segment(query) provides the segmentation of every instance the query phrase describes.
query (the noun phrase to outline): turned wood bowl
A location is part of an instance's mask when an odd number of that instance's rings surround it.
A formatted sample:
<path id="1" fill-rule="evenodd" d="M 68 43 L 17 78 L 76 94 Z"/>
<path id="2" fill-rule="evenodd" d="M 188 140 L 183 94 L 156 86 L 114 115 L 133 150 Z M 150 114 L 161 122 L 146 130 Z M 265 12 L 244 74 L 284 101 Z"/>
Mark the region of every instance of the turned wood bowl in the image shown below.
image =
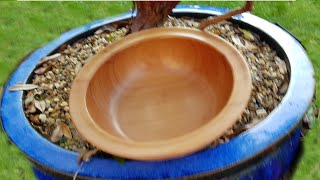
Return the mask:
<path id="1" fill-rule="evenodd" d="M 218 138 L 239 119 L 248 102 L 251 91 L 251 79 L 248 66 L 239 52 L 229 43 L 217 36 L 211 35 L 199 30 L 179 28 L 156 28 L 131 34 L 109 45 L 91 59 L 78 74 L 72 86 L 70 97 L 70 111 L 74 125 L 82 136 L 99 149 L 108 153 L 125 158 L 141 160 L 160 160 L 180 157 L 192 153 L 205 147 Z"/>

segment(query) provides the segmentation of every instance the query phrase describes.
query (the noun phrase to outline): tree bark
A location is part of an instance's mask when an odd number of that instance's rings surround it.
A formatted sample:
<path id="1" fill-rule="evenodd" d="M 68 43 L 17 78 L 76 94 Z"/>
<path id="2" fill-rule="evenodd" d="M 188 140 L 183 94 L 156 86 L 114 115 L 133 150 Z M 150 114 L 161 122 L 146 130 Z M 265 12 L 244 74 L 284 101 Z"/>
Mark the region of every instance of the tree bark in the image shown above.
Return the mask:
<path id="1" fill-rule="evenodd" d="M 135 7 L 137 10 L 137 15 L 135 19 L 133 21 L 131 27 L 131 32 L 136 32 L 145 29 L 161 26 L 166 19 L 168 15 L 172 12 L 172 9 L 180 2 L 178 1 L 135 1 Z"/>
<path id="2" fill-rule="evenodd" d="M 134 6 L 137 11 L 137 15 L 133 21 L 130 29 L 131 33 L 150 28 L 162 26 L 167 17 L 172 11 L 172 9 L 180 2 L 178 1 L 134 1 Z M 252 11 L 254 7 L 253 5 L 253 1 L 246 1 L 246 2 L 241 8 L 232 10 L 224 14 L 217 16 L 212 19 L 207 20 L 203 20 L 200 24 L 199 29 L 203 30 L 206 27 L 211 24 L 214 24 L 220 22 L 220 21 L 230 19 L 232 16 L 243 13 L 243 12 Z"/>

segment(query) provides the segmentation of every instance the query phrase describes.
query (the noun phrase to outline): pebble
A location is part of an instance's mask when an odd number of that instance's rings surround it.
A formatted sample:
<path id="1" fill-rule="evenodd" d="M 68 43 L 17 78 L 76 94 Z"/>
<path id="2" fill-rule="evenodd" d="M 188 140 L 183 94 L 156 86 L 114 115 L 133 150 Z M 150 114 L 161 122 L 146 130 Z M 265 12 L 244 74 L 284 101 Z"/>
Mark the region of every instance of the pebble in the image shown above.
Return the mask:
<path id="1" fill-rule="evenodd" d="M 68 112 L 69 111 L 69 107 L 67 105 L 65 108 L 64 106 L 64 111 Z"/>
<path id="2" fill-rule="evenodd" d="M 286 93 L 289 85 L 288 82 L 285 82 L 281 85 L 281 89 L 280 87 L 279 92 L 283 95 Z"/>
<path id="3" fill-rule="evenodd" d="M 55 119 L 51 117 L 50 116 L 47 120 L 47 123 L 50 125 L 54 125 L 55 123 Z"/>
<path id="4" fill-rule="evenodd" d="M 256 113 L 259 117 L 265 117 L 267 115 L 267 111 L 264 109 L 258 109 L 257 108 Z"/>
<path id="5" fill-rule="evenodd" d="M 47 116 L 45 114 L 41 114 L 40 113 L 39 118 L 42 123 L 45 123 L 47 120 Z"/>
<path id="6" fill-rule="evenodd" d="M 65 101 L 63 101 L 60 105 L 60 106 L 65 107 L 69 104 Z"/>

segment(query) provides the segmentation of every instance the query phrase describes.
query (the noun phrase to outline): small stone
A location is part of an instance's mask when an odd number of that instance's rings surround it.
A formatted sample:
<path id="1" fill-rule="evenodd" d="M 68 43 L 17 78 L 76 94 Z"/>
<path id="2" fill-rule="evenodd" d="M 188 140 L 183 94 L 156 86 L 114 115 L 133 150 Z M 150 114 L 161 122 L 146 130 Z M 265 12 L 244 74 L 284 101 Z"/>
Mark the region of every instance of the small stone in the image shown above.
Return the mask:
<path id="1" fill-rule="evenodd" d="M 267 115 L 267 111 L 264 109 L 260 109 L 256 110 L 256 114 L 260 117 L 263 117 Z"/>
<path id="2" fill-rule="evenodd" d="M 44 101 L 46 104 L 46 108 L 49 108 L 51 103 L 52 102 L 48 99 L 45 99 Z"/>
<path id="3" fill-rule="evenodd" d="M 61 100 L 57 97 L 56 96 L 53 100 L 56 102 L 59 102 Z"/>
<path id="4" fill-rule="evenodd" d="M 58 89 L 61 87 L 59 83 L 54 83 L 54 86 Z"/>
<path id="5" fill-rule="evenodd" d="M 47 116 L 45 114 L 41 114 L 40 113 L 39 118 L 42 123 L 45 123 L 47 120 Z"/>
<path id="6" fill-rule="evenodd" d="M 50 117 L 47 119 L 47 123 L 50 125 L 54 125 L 55 123 L 55 119 Z"/>
<path id="7" fill-rule="evenodd" d="M 289 85 L 288 82 L 284 82 L 281 86 L 281 88 L 279 90 L 280 93 L 284 95 L 287 91 Z"/>
<path id="8" fill-rule="evenodd" d="M 58 118 L 54 121 L 56 121 L 56 124 L 60 124 L 62 122 L 61 119 Z"/>
<path id="9" fill-rule="evenodd" d="M 68 112 L 69 111 L 69 107 L 67 105 L 65 108 L 64 106 L 64 111 Z"/>
<path id="10" fill-rule="evenodd" d="M 48 86 L 50 90 L 53 90 L 54 85 L 53 84 L 49 84 L 49 86 Z"/>
<path id="11" fill-rule="evenodd" d="M 54 113 L 54 109 L 50 107 L 49 109 L 48 107 L 48 112 L 52 113 L 53 111 Z"/>
<path id="12" fill-rule="evenodd" d="M 52 76 L 50 75 L 46 75 L 45 77 L 50 80 L 52 79 Z"/>
<path id="13" fill-rule="evenodd" d="M 271 72 L 270 75 L 271 78 L 273 78 L 277 77 L 277 73 L 275 72 Z"/>
<path id="14" fill-rule="evenodd" d="M 66 118 L 71 119 L 71 115 L 69 113 L 65 113 Z"/>
<path id="15" fill-rule="evenodd" d="M 63 107 L 64 107 L 68 105 L 69 104 L 65 101 L 64 101 L 59 105 Z"/>
<path id="16" fill-rule="evenodd" d="M 54 113 L 53 114 L 52 112 L 51 117 L 55 118 L 59 116 L 59 113 L 57 112 Z"/>

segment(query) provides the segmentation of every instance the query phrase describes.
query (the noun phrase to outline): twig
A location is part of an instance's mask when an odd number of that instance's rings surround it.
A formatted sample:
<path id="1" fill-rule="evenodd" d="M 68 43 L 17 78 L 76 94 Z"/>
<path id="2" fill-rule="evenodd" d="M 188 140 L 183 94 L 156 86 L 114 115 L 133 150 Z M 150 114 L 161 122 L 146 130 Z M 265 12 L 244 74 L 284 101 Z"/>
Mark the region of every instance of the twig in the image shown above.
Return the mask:
<path id="1" fill-rule="evenodd" d="M 77 180 L 76 179 L 81 169 L 84 164 L 84 162 L 82 161 L 79 167 L 75 173 L 73 177 L 73 180 Z"/>
<path id="2" fill-rule="evenodd" d="M 210 25 L 215 24 L 221 21 L 229 19 L 233 16 L 236 15 L 240 14 L 244 12 L 250 11 L 250 13 L 253 9 L 254 8 L 253 5 L 254 2 L 252 1 L 247 1 L 245 4 L 245 5 L 238 9 L 233 10 L 221 15 L 217 16 L 212 19 L 205 20 L 200 23 L 199 29 L 203 30 L 205 28 Z"/>
<path id="3" fill-rule="evenodd" d="M 38 62 L 37 66 L 39 66 L 44 63 L 54 59 L 60 58 L 62 55 L 60 53 L 56 53 L 50 56 L 45 57 L 41 60 Z"/>
<path id="4" fill-rule="evenodd" d="M 78 163 L 83 162 L 83 161 L 86 162 L 90 161 L 91 157 L 95 155 L 99 150 L 95 148 L 91 150 L 86 150 L 80 153 L 77 159 Z"/>

